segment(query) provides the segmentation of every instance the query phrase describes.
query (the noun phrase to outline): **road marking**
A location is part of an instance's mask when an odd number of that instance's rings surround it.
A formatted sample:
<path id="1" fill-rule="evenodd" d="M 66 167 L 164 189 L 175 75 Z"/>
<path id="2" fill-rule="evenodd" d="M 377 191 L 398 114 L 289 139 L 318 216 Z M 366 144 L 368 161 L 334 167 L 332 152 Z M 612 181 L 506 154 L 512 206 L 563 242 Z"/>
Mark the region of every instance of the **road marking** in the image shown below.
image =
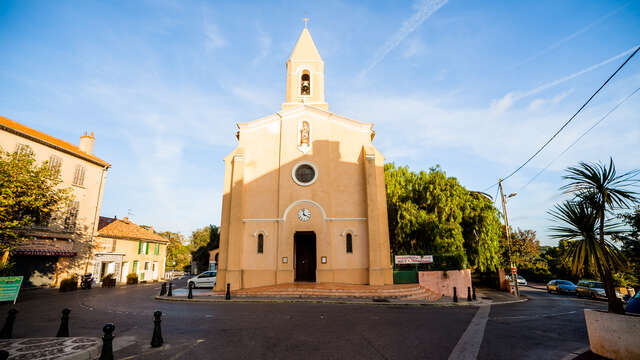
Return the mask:
<path id="1" fill-rule="evenodd" d="M 547 314 L 532 315 L 524 316 L 519 316 L 497 317 L 492 317 L 491 320 L 504 320 L 525 319 L 533 319 L 550 317 L 554 317 L 572 314 L 574 314 L 578 311 L 570 311 L 568 312 L 557 313 Z"/>
<path id="2" fill-rule="evenodd" d="M 449 356 L 448 360 L 472 360 L 477 358 L 483 338 L 487 321 L 490 313 L 490 305 L 481 305 L 467 328 Z"/>

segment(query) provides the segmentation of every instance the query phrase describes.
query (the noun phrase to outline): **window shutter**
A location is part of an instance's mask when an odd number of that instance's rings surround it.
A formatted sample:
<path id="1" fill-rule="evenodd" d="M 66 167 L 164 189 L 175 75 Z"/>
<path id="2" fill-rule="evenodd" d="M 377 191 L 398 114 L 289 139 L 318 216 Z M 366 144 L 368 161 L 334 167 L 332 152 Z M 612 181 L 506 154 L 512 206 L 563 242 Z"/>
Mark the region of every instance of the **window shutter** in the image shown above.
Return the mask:
<path id="1" fill-rule="evenodd" d="M 142 246 L 142 241 L 139 240 L 138 254 L 141 254 Z"/>
<path id="2" fill-rule="evenodd" d="M 133 261 L 133 271 L 131 272 L 136 273 L 137 273 L 138 261 L 136 260 L 137 261 Z"/>
<path id="3" fill-rule="evenodd" d="M 149 244 L 147 241 L 145 244 L 145 254 L 148 254 L 149 252 Z"/>
<path id="4" fill-rule="evenodd" d="M 157 255 L 159 255 L 159 250 L 160 246 L 159 244 L 155 244 L 154 254 Z"/>

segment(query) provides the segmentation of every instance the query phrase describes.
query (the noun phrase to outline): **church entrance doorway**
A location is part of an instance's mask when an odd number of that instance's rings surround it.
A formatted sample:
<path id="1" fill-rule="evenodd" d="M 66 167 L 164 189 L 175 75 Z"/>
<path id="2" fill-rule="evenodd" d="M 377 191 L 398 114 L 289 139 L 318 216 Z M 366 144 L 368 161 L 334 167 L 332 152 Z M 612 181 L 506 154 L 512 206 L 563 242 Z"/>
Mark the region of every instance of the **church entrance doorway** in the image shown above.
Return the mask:
<path id="1" fill-rule="evenodd" d="M 295 281 L 316 282 L 316 237 L 315 232 L 310 232 L 295 232 L 294 237 L 295 265 Z"/>

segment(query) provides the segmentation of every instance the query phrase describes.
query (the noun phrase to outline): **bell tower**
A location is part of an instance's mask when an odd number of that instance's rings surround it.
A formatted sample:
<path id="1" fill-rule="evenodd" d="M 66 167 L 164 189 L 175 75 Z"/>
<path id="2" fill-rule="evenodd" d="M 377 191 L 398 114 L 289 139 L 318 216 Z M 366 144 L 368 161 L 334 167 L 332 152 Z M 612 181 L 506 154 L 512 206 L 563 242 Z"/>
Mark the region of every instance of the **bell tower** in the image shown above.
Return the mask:
<path id="1" fill-rule="evenodd" d="M 289 58 L 286 63 L 287 72 L 286 95 L 285 103 L 283 103 L 283 109 L 291 108 L 301 104 L 305 104 L 323 109 L 328 111 L 328 105 L 325 101 L 324 96 L 324 63 L 313 41 L 306 25 L 307 19 L 305 19 L 305 26 Z"/>

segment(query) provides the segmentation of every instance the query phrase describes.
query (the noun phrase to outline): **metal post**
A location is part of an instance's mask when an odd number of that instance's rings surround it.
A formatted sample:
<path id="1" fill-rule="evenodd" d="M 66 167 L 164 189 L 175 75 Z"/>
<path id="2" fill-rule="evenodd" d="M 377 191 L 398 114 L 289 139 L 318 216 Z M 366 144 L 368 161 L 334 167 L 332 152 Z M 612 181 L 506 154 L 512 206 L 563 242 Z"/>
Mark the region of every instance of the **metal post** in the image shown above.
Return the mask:
<path id="1" fill-rule="evenodd" d="M 56 337 L 69 337 L 69 315 L 71 311 L 70 309 L 66 308 L 62 310 L 62 314 L 60 326 L 58 331 L 56 335 Z"/>
<path id="2" fill-rule="evenodd" d="M 14 321 L 17 313 L 18 313 L 18 310 L 12 308 L 8 311 L 8 315 L 6 319 L 5 323 L 3 327 L 0 331 L 0 339 L 9 339 L 12 337 L 12 333 Z"/>
<path id="3" fill-rule="evenodd" d="M 225 299 L 228 300 L 232 299 L 231 298 L 230 287 L 230 283 L 227 283 Z"/>
<path id="4" fill-rule="evenodd" d="M 510 234 L 510 227 L 509 227 L 507 211 L 506 206 L 506 202 L 503 190 L 502 183 L 502 179 L 499 179 L 499 186 L 502 202 L 504 218 L 505 218 L 505 224 L 506 234 L 508 242 L 508 252 L 511 268 L 515 269 L 512 256 Z M 519 291 L 517 279 L 518 280 L 517 269 L 516 267 L 516 272 L 509 274 L 514 281 L 515 287 L 515 296 L 519 298 Z"/>
<path id="5" fill-rule="evenodd" d="M 151 343 L 151 347 L 155 348 L 157 347 L 161 347 L 163 343 L 163 340 L 161 332 L 161 318 L 162 312 L 158 311 L 154 311 L 154 328 Z"/>
<path id="6" fill-rule="evenodd" d="M 467 301 L 472 301 L 471 294 L 471 288 L 469 287 L 467 287 Z"/>
<path id="7" fill-rule="evenodd" d="M 453 287 L 453 302 L 458 302 L 457 291 L 456 287 Z"/>
<path id="8" fill-rule="evenodd" d="M 167 283 L 165 282 L 163 282 L 161 286 L 161 289 L 160 296 L 164 296 L 166 294 L 167 290 Z"/>
<path id="9" fill-rule="evenodd" d="M 192 291 L 193 287 L 193 282 L 189 282 L 188 287 L 188 299 L 192 299 L 193 297 Z"/>
<path id="10" fill-rule="evenodd" d="M 172 284 L 170 281 L 169 285 L 169 289 L 167 295 L 168 297 L 172 297 L 173 296 L 172 289 Z"/>
<path id="11" fill-rule="evenodd" d="M 476 289 L 474 286 L 472 289 L 472 297 L 473 301 L 476 301 L 477 300 L 476 295 Z"/>
<path id="12" fill-rule="evenodd" d="M 9 356 L 9 355 L 8 351 L 4 350 L 0 350 L 0 360 L 7 360 Z"/>
<path id="13" fill-rule="evenodd" d="M 103 328 L 104 335 L 102 339 L 103 339 L 103 344 L 99 360 L 114 360 L 113 349 L 112 343 L 115 336 L 113 334 L 115 327 L 113 323 L 106 323 Z"/>

